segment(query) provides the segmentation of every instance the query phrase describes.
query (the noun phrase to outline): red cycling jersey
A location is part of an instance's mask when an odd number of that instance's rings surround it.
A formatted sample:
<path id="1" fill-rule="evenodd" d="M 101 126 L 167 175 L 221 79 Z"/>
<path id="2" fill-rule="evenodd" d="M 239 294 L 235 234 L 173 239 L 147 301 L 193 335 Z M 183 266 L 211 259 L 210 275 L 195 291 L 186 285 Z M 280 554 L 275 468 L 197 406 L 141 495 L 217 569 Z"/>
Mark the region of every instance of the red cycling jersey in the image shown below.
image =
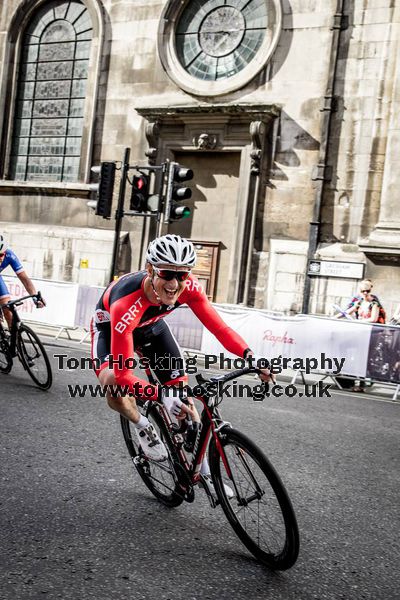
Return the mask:
<path id="1" fill-rule="evenodd" d="M 111 284 L 104 292 L 97 305 L 94 320 L 97 325 L 109 323 L 111 328 L 111 346 L 110 351 L 114 361 L 114 372 L 117 384 L 130 386 L 133 393 L 133 385 L 149 386 L 148 382 L 135 376 L 130 368 L 120 367 L 117 361 L 124 366 L 126 360 L 134 356 L 133 331 L 138 328 L 150 325 L 165 317 L 173 310 L 186 303 L 203 324 L 220 342 L 230 353 L 243 357 L 248 346 L 242 338 L 223 321 L 209 301 L 201 285 L 195 277 L 191 275 L 186 282 L 186 287 L 175 304 L 171 306 L 150 303 L 144 292 L 144 283 L 147 277 L 146 271 L 126 275 Z M 159 391 L 157 386 L 152 386 L 154 392 L 152 396 L 146 392 L 146 398 L 157 400 Z"/>

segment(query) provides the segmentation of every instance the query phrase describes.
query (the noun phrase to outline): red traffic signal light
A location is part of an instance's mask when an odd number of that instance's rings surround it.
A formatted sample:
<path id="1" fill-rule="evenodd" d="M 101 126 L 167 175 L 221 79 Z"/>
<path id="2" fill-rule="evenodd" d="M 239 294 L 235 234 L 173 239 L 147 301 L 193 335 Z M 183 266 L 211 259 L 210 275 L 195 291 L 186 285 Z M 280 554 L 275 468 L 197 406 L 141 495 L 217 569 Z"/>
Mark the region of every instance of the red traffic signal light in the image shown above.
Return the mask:
<path id="1" fill-rule="evenodd" d="M 146 175 L 141 174 L 141 175 L 133 177 L 132 184 L 132 189 L 130 203 L 130 210 L 140 213 L 148 211 L 149 187 L 150 181 L 150 177 Z"/>

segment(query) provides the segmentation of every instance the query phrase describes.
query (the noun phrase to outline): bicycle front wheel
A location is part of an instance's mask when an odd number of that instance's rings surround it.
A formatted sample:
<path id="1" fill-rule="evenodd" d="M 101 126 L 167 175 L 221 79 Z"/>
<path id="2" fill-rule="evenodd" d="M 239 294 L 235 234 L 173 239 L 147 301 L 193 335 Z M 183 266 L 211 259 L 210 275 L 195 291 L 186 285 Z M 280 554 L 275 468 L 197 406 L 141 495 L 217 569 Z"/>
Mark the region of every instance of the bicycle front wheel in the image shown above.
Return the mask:
<path id="1" fill-rule="evenodd" d="M 125 442 L 136 469 L 145 484 L 155 497 L 165 505 L 169 507 L 178 507 L 183 501 L 184 497 L 181 492 L 178 482 L 175 466 L 179 465 L 179 459 L 174 445 L 164 420 L 159 412 L 158 408 L 155 406 L 150 408 L 147 416 L 155 428 L 160 438 L 166 446 L 169 455 L 166 461 L 158 462 L 149 460 L 143 455 L 134 426 L 130 421 L 121 415 L 120 420 Z"/>
<path id="2" fill-rule="evenodd" d="M 50 388 L 52 384 L 52 373 L 49 359 L 42 343 L 35 332 L 25 325 L 23 323 L 18 330 L 17 345 L 18 356 L 26 370 L 36 385 L 45 391 Z"/>
<path id="3" fill-rule="evenodd" d="M 267 458 L 255 444 L 242 433 L 230 428 L 226 428 L 218 435 L 226 457 L 222 457 L 213 437 L 209 449 L 211 475 L 215 489 L 225 514 L 236 534 L 259 562 L 272 569 L 284 570 L 293 566 L 297 559 L 299 550 L 299 533 L 296 519 L 290 499 L 277 473 Z M 229 487 L 232 493 L 227 493 Z"/>

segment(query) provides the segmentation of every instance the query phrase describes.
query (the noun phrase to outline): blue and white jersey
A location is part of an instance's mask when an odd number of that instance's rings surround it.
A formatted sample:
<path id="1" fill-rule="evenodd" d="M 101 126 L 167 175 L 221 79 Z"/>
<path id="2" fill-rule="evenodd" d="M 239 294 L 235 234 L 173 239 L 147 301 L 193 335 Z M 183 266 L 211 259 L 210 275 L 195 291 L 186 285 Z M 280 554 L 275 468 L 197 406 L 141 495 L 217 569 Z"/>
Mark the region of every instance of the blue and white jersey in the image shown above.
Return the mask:
<path id="1" fill-rule="evenodd" d="M 9 266 L 13 269 L 16 274 L 20 273 L 25 270 L 20 261 L 16 255 L 12 250 L 8 248 L 5 253 L 4 260 L 0 264 L 0 273 Z"/>

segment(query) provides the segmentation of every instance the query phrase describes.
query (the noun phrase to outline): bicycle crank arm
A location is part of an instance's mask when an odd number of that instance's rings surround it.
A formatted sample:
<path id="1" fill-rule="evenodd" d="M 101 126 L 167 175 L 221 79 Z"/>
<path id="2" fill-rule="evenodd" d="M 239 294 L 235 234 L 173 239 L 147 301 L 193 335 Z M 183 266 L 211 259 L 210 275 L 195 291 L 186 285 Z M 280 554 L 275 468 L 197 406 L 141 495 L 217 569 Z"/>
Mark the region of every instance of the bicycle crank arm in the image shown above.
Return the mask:
<path id="1" fill-rule="evenodd" d="M 162 470 L 166 472 L 171 473 L 171 469 L 166 466 L 167 461 L 156 461 L 151 459 L 144 456 L 135 456 L 132 460 L 135 465 L 135 466 L 146 467 L 147 464 L 150 463 L 156 466 Z M 176 483 L 178 483 L 177 480 Z"/>

